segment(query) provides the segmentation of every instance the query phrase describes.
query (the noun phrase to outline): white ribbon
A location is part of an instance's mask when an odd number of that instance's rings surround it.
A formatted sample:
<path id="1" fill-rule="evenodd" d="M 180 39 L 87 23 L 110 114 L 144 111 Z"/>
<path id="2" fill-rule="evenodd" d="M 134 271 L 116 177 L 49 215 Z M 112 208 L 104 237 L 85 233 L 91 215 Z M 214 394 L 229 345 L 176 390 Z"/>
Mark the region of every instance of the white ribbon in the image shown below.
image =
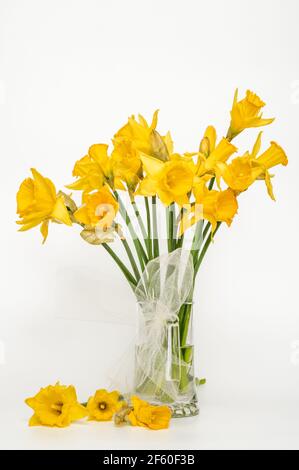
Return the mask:
<path id="1" fill-rule="evenodd" d="M 181 362 L 180 354 L 178 313 L 181 306 L 190 299 L 193 288 L 194 269 L 191 254 L 179 248 L 171 253 L 163 255 L 149 262 L 146 267 L 136 289 L 136 295 L 139 306 L 139 334 L 135 358 L 136 362 L 135 387 L 137 391 L 148 390 L 149 396 L 155 390 L 168 396 L 170 400 L 176 400 L 178 392 L 178 385 Z"/>

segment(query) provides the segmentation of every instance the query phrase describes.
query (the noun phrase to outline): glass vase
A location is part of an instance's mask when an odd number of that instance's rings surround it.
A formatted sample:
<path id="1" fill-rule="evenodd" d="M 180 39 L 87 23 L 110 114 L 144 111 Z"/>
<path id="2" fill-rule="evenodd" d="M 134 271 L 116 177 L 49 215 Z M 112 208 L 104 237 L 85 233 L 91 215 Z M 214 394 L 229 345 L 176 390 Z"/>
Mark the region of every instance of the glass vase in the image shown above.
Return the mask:
<path id="1" fill-rule="evenodd" d="M 194 372 L 194 348 L 192 335 L 193 325 L 193 302 L 186 302 L 181 307 L 176 320 L 166 322 L 163 329 L 163 334 L 157 339 L 158 343 L 148 333 L 148 328 L 152 327 L 147 318 L 147 306 L 142 303 L 138 303 L 138 332 L 135 353 L 135 393 L 142 399 L 156 405 L 166 405 L 171 408 L 173 417 L 185 417 L 198 415 L 199 411 Z"/>

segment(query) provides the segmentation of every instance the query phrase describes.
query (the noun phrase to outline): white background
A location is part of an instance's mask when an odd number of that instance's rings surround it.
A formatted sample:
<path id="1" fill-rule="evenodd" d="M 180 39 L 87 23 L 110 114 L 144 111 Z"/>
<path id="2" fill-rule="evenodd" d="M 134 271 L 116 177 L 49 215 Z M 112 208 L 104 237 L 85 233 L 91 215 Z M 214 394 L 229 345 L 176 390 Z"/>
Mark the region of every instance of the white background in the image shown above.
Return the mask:
<path id="1" fill-rule="evenodd" d="M 299 448 L 298 198 L 299 38 L 299 4 L 297 0 L 204 1 L 72 0 L 0 0 L 0 101 L 1 204 L 0 329 L 0 448 L 171 448 L 175 449 L 234 448 Z M 43 386 L 59 381 L 76 385 L 81 401 L 96 389 L 107 386 L 107 375 L 133 334 L 133 327 L 115 324 L 115 320 L 135 314 L 134 298 L 116 267 L 103 249 L 84 244 L 76 228 L 51 225 L 48 242 L 43 247 L 38 229 L 22 234 L 16 232 L 15 193 L 32 166 L 53 179 L 58 189 L 72 181 L 71 173 L 74 161 L 82 157 L 93 142 L 107 142 L 130 114 L 140 112 L 149 118 L 156 107 L 161 109 L 159 127 L 162 133 L 171 128 L 177 151 L 196 150 L 206 125 L 214 123 L 220 136 L 226 132 L 234 89 L 238 86 L 242 95 L 250 87 L 267 102 L 265 117 L 276 117 L 274 124 L 264 129 L 264 148 L 274 139 L 285 148 L 290 160 L 288 168 L 278 167 L 273 181 L 277 200 L 276 204 L 267 197 L 264 183 L 257 184 L 240 198 L 239 213 L 230 229 L 221 228 L 202 267 L 197 285 L 195 313 L 196 318 L 195 339 L 198 355 L 197 374 L 207 378 L 207 384 L 199 390 L 201 410 L 200 418 L 173 421 L 168 431 L 152 432 L 137 428 L 117 429 L 110 423 L 76 424 L 66 429 L 28 428 L 27 421 L 31 413 L 22 401 Z M 254 129 L 235 140 L 241 151 L 245 151 L 257 134 Z M 102 323 L 105 317 L 113 322 Z"/>

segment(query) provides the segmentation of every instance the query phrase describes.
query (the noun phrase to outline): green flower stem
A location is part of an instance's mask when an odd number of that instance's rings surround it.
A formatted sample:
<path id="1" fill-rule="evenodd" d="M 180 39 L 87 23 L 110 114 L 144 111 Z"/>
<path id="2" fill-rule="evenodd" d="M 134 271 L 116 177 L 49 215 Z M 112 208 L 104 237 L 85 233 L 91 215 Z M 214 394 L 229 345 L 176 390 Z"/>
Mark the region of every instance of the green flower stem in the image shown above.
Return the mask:
<path id="1" fill-rule="evenodd" d="M 210 222 L 207 222 L 205 227 L 203 231 L 203 240 L 205 239 L 208 232 L 211 226 Z"/>
<path id="2" fill-rule="evenodd" d="M 181 218 L 181 214 L 182 210 L 181 208 L 177 217 L 176 214 L 176 207 L 174 203 L 174 247 L 173 249 L 179 248 L 179 245 L 181 237 L 179 234 L 179 225 Z"/>
<path id="3" fill-rule="evenodd" d="M 176 215 L 176 207 L 174 202 L 171 207 L 171 217 L 172 235 L 172 250 L 173 252 L 176 248 L 177 240 L 177 234 Z"/>
<path id="4" fill-rule="evenodd" d="M 151 223 L 151 217 L 149 203 L 148 197 L 146 197 L 144 198 L 146 211 L 147 223 L 147 233 L 148 247 L 148 251 L 149 259 L 151 260 L 153 255 L 152 254 L 152 248 Z"/>
<path id="5" fill-rule="evenodd" d="M 128 213 L 117 191 L 114 191 L 114 194 L 119 204 L 120 212 L 130 232 L 135 248 L 137 254 L 141 269 L 141 272 L 143 272 L 144 268 L 148 261 L 148 259 L 143 247 L 136 233 L 132 224 Z"/>
<path id="6" fill-rule="evenodd" d="M 220 226 L 221 226 L 221 222 L 219 222 L 218 221 L 217 226 L 213 234 L 212 235 L 212 231 L 210 231 L 209 235 L 201 251 L 195 266 L 194 278 L 194 280 L 198 272 L 200 266 L 208 249 L 211 242 L 213 238 L 217 232 Z"/>
<path id="7" fill-rule="evenodd" d="M 153 230 L 153 253 L 155 258 L 159 256 L 159 241 L 158 237 L 157 220 L 157 201 L 156 196 L 153 196 L 152 199 L 152 210 Z"/>
<path id="8" fill-rule="evenodd" d="M 134 197 L 131 193 L 130 195 L 130 200 L 135 213 L 144 241 L 147 251 L 148 258 L 150 258 L 150 252 L 149 245 L 151 245 L 151 241 L 148 237 L 148 234 L 146 229 L 142 218 L 136 202 Z"/>
<path id="9" fill-rule="evenodd" d="M 117 264 L 125 276 L 129 283 L 133 291 L 134 292 L 137 285 L 137 281 L 136 280 L 121 260 L 115 253 L 107 243 L 103 243 L 102 245 L 106 251 L 107 251 Z"/>
<path id="10" fill-rule="evenodd" d="M 188 334 L 189 324 L 192 307 L 192 303 L 188 304 L 185 304 L 184 314 L 182 318 L 182 327 L 180 333 L 181 335 L 180 340 L 180 344 L 183 349 L 186 345 L 187 338 Z"/>
<path id="11" fill-rule="evenodd" d="M 234 132 L 233 129 L 232 130 L 230 126 L 229 128 L 226 135 L 226 138 L 230 143 L 234 138 L 235 137 L 241 132 Z"/>
<path id="12" fill-rule="evenodd" d="M 179 389 L 180 389 L 183 394 L 184 392 L 188 387 L 190 380 L 188 372 L 190 365 L 188 364 L 183 364 L 181 368 L 181 376 L 179 385 Z"/>
<path id="13" fill-rule="evenodd" d="M 170 240 L 169 227 L 169 207 L 168 205 L 165 209 L 165 216 L 166 226 L 167 242 L 168 252 L 169 254 L 172 250 L 172 245 Z"/>
<path id="14" fill-rule="evenodd" d="M 128 257 L 131 264 L 132 268 L 134 272 L 135 277 L 137 281 L 138 282 L 140 278 L 140 274 L 138 268 L 131 250 L 127 240 L 121 238 L 121 241 L 123 245 Z"/>
<path id="15" fill-rule="evenodd" d="M 195 270 L 197 262 L 201 247 L 206 238 L 208 232 L 211 226 L 210 222 L 207 222 L 205 227 L 203 230 L 204 224 L 204 220 L 201 221 L 197 224 L 201 223 L 200 228 L 196 227 L 191 250 L 194 248 L 194 250 L 192 253 L 194 268 Z M 197 249 L 196 248 L 197 245 L 199 245 Z M 197 231 L 198 228 L 198 233 Z"/>
<path id="16" fill-rule="evenodd" d="M 211 179 L 209 183 L 208 189 L 211 190 L 212 190 L 215 180 L 215 177 L 211 178 Z"/>
<path id="17" fill-rule="evenodd" d="M 167 241 L 168 251 L 170 254 L 173 250 L 173 241 L 174 243 L 173 234 L 173 224 L 174 220 L 173 217 L 173 213 L 172 208 L 173 204 L 172 204 L 166 207 L 166 221 L 167 237 Z"/>
<path id="18" fill-rule="evenodd" d="M 184 238 L 184 233 L 180 235 L 178 233 L 179 228 L 181 223 L 184 211 L 184 210 L 185 209 L 181 208 L 178 216 L 176 220 L 176 227 L 177 239 L 176 248 L 180 248 L 183 246 Z"/>
<path id="19" fill-rule="evenodd" d="M 188 333 L 191 315 L 192 308 L 192 304 L 184 304 L 181 308 L 179 314 L 180 341 L 181 351 L 181 358 L 184 363 L 181 370 L 180 389 L 184 390 L 187 385 L 189 380 L 188 375 L 188 364 L 189 360 L 185 353 L 188 353 L 188 349 L 186 344 L 188 337 Z M 192 254 L 197 256 L 193 256 L 194 266 L 194 282 L 200 266 L 212 240 L 214 236 L 220 227 L 221 223 L 219 222 L 213 234 L 212 234 L 211 230 L 207 238 L 203 247 L 199 247 L 199 249 L 194 251 Z M 203 241 L 209 230 L 212 224 L 208 223 L 205 227 L 206 231 L 205 235 L 203 234 L 199 244 L 202 245 Z M 196 231 L 200 237 L 200 230 L 202 234 L 203 222 L 202 220 L 199 226 L 200 228 L 196 227 Z M 196 233 L 194 234 L 193 245 L 194 241 Z"/>
<path id="20" fill-rule="evenodd" d="M 180 336 L 180 341 L 182 337 L 182 333 L 183 323 L 186 307 L 186 304 L 182 304 L 184 305 L 181 305 L 178 315 L 179 322 Z"/>
<path id="21" fill-rule="evenodd" d="M 178 236 L 177 245 L 176 243 L 176 248 L 182 248 L 184 240 L 184 234 L 182 234 L 179 238 Z"/>
<path id="22" fill-rule="evenodd" d="M 193 259 L 193 263 L 195 267 L 195 265 L 197 260 L 198 254 L 202 244 L 203 238 L 203 230 L 204 220 L 199 220 L 201 221 L 197 222 L 196 226 L 192 243 L 191 252 Z"/>
<path id="23" fill-rule="evenodd" d="M 187 341 L 188 337 L 188 331 L 189 327 L 192 308 L 192 303 L 188 304 L 182 304 L 179 314 L 179 319 L 180 341 L 180 358 L 182 362 L 181 365 L 181 373 L 179 386 L 182 391 L 188 386 L 189 382 L 189 378 L 188 371 L 193 360 L 190 356 L 190 350 L 191 346 L 188 347 Z"/>
<path id="24" fill-rule="evenodd" d="M 176 249 L 176 238 L 175 225 L 174 227 L 175 221 L 175 202 L 171 204 L 165 209 L 167 209 L 168 219 L 168 249 L 170 253 Z"/>

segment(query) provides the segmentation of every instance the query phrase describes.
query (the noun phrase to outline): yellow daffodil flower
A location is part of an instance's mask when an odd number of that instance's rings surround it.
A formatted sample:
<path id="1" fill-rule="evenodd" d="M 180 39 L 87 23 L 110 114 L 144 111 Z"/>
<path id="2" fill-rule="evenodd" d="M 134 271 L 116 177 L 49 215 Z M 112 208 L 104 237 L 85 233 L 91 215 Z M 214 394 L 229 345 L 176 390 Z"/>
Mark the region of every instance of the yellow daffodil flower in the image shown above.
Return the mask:
<path id="1" fill-rule="evenodd" d="M 188 163 L 183 161 L 171 161 L 164 164 L 162 169 L 157 177 L 157 193 L 163 204 L 167 206 L 171 203 L 174 202 L 181 206 L 189 202 L 188 194 L 192 189 L 194 177 L 194 167 L 192 162 Z"/>
<path id="2" fill-rule="evenodd" d="M 113 419 L 114 414 L 120 410 L 124 406 L 125 402 L 121 398 L 120 393 L 116 391 L 110 392 L 104 389 L 99 389 L 101 390 L 97 390 L 94 396 L 90 397 L 87 404 L 87 410 L 89 415 L 88 420 L 105 421 L 109 421 Z"/>
<path id="3" fill-rule="evenodd" d="M 111 156 L 113 163 L 114 174 L 114 178 L 121 182 L 125 183 L 125 187 L 119 189 L 124 189 L 128 188 L 130 192 L 134 193 L 135 189 L 142 177 L 142 164 L 139 156 L 135 149 L 132 147 L 132 143 L 128 140 L 118 140 L 120 141 L 115 140 L 114 144 L 114 148 Z"/>
<path id="4" fill-rule="evenodd" d="M 204 183 L 200 183 L 193 187 L 193 190 L 195 198 L 195 203 L 185 207 L 185 212 L 182 218 L 180 226 L 180 232 L 181 234 L 194 224 L 203 219 L 208 220 L 211 224 L 212 228 L 212 232 L 214 232 L 217 226 L 217 222 L 225 222 L 229 226 L 231 225 L 233 218 L 237 212 L 238 208 L 238 203 L 234 192 L 230 189 L 224 190 L 224 191 L 210 190 L 206 187 Z"/>
<path id="5" fill-rule="evenodd" d="M 75 219 L 79 222 L 87 226 L 95 227 L 96 226 L 104 230 L 108 229 L 111 226 L 118 211 L 118 204 L 114 197 L 105 185 L 103 188 L 96 192 L 88 194 L 83 194 L 83 206 L 78 209 L 74 214 Z"/>
<path id="6" fill-rule="evenodd" d="M 271 176 L 268 170 L 271 168 L 280 164 L 287 165 L 288 161 L 287 157 L 283 149 L 276 143 L 272 141 L 269 148 L 264 153 L 257 157 L 261 144 L 261 133 L 260 133 L 253 148 L 252 153 L 247 152 L 244 156 L 235 158 L 230 164 L 218 163 L 217 168 L 217 183 L 220 188 L 220 178 L 222 177 L 226 184 L 232 189 L 237 192 L 241 192 L 247 190 L 249 186 L 259 179 L 265 180 L 269 196 L 275 201 L 271 180 Z"/>
<path id="7" fill-rule="evenodd" d="M 118 130 L 114 137 L 115 140 L 125 140 L 133 142 L 135 148 L 139 148 L 146 153 L 148 152 L 144 151 L 149 148 L 149 142 L 150 136 L 152 131 L 156 129 L 158 117 L 158 110 L 156 110 L 153 116 L 151 124 L 149 125 L 145 118 L 139 114 L 137 120 L 134 115 L 128 118 L 128 122 L 122 127 Z"/>
<path id="8" fill-rule="evenodd" d="M 238 192 L 245 191 L 259 176 L 262 173 L 262 169 L 258 166 L 253 167 L 252 163 L 252 159 L 249 153 L 246 153 L 244 156 L 235 158 L 229 165 L 223 164 L 218 164 L 218 176 L 221 175 L 227 185 L 232 189 Z M 219 176 L 217 178 L 219 182 Z"/>
<path id="9" fill-rule="evenodd" d="M 73 170 L 73 175 L 79 179 L 73 183 L 66 186 L 68 189 L 81 190 L 87 193 L 92 191 L 101 189 L 104 184 L 107 183 L 113 188 L 115 187 L 113 164 L 113 160 L 108 154 L 108 145 L 104 144 L 95 144 L 90 147 L 87 155 L 78 161 L 76 163 Z"/>
<path id="10" fill-rule="evenodd" d="M 63 195 L 57 195 L 55 186 L 51 180 L 42 176 L 36 169 L 30 169 L 34 178 L 26 178 L 22 183 L 17 194 L 17 212 L 22 219 L 16 223 L 23 226 L 18 230 L 23 231 L 28 230 L 36 226 L 42 224 L 40 229 L 43 236 L 43 241 L 44 243 L 48 235 L 48 225 L 50 221 L 72 225 L 71 219 L 64 201 Z"/>
<path id="11" fill-rule="evenodd" d="M 188 195 L 192 189 L 195 175 L 195 165 L 191 159 L 186 159 L 177 154 L 170 156 L 171 160 L 165 163 L 155 158 L 142 155 L 141 156 L 143 167 L 147 175 L 141 183 L 136 194 L 145 196 L 158 195 L 163 204 L 167 206 L 173 202 L 175 202 L 181 206 L 189 202 L 189 197 Z"/>
<path id="12" fill-rule="evenodd" d="M 277 142 L 272 141 L 271 143 L 270 141 L 270 147 L 262 154 L 256 159 L 257 163 L 266 169 L 269 169 L 280 164 L 284 166 L 288 165 L 288 160 L 286 155 L 284 151 L 281 146 L 276 143 Z"/>
<path id="13" fill-rule="evenodd" d="M 142 154 L 152 157 L 161 161 L 169 161 L 169 156 L 173 151 L 173 143 L 169 132 L 163 138 L 156 130 L 158 115 L 158 111 L 156 111 L 153 116 L 150 126 L 143 116 L 139 115 L 137 120 L 134 116 L 129 118 L 127 124 L 120 129 L 115 135 L 113 139 L 114 149 L 112 153 L 112 158 L 114 165 L 114 175 L 119 181 L 124 183 L 125 187 L 118 189 L 123 189 L 128 188 L 129 192 L 134 193 L 135 189 L 142 178 L 142 164 L 140 156 Z"/>
<path id="14" fill-rule="evenodd" d="M 162 161 L 166 161 L 169 159 L 169 155 L 172 151 L 173 145 L 170 133 L 163 137 L 158 133 L 156 129 L 158 117 L 158 109 L 154 114 L 150 126 L 143 116 L 139 115 L 137 120 L 134 115 L 128 119 L 128 123 L 119 130 L 114 136 L 113 143 L 120 142 L 130 142 L 132 148 L 139 154 L 139 152 L 156 158 Z"/>
<path id="15" fill-rule="evenodd" d="M 112 140 L 114 148 L 111 155 L 108 155 L 108 145 L 104 144 L 95 144 L 90 147 L 87 155 L 76 162 L 73 171 L 73 176 L 79 179 L 65 187 L 75 190 L 81 190 L 86 193 L 101 189 L 106 182 L 111 188 L 123 190 L 127 189 L 133 193 L 142 177 L 142 167 L 139 154 L 142 152 L 164 161 L 168 160 L 169 153 L 172 149 L 173 145 L 171 137 L 169 133 L 163 138 L 156 130 L 158 111 L 154 113 L 151 125 L 149 125 L 143 116 L 139 115 L 137 119 L 133 116 L 128 119 L 128 123 L 117 132 Z"/>
<path id="16" fill-rule="evenodd" d="M 104 175 L 101 169 L 96 162 L 94 162 L 90 155 L 87 155 L 82 158 L 76 162 L 72 173 L 74 177 L 78 178 L 75 182 L 66 186 L 69 189 L 76 190 L 80 190 L 86 192 L 90 192 L 97 189 L 101 189 L 104 185 L 105 181 Z"/>
<path id="17" fill-rule="evenodd" d="M 97 164 L 101 171 L 107 181 L 113 181 L 113 163 L 111 159 L 108 155 L 108 145 L 104 144 L 93 144 L 89 149 L 89 154 L 92 160 Z"/>
<path id="18" fill-rule="evenodd" d="M 230 127 L 228 133 L 228 137 L 230 140 L 237 135 L 242 131 L 247 128 L 257 127 L 264 126 L 270 124 L 274 121 L 274 118 L 267 119 L 263 119 L 261 110 L 266 104 L 255 94 L 251 91 L 247 90 L 245 98 L 239 101 L 238 100 L 238 89 L 236 89 L 232 108 L 231 113 L 231 120 Z"/>
<path id="19" fill-rule="evenodd" d="M 217 162 L 221 161 L 222 162 L 226 162 L 232 154 L 236 152 L 237 150 L 238 149 L 225 138 L 222 138 L 206 160 L 205 165 L 206 171 L 209 171 L 214 169 Z"/>
<path id="20" fill-rule="evenodd" d="M 168 428 L 171 417 L 171 409 L 167 406 L 154 406 L 142 400 L 136 396 L 132 396 L 131 401 L 133 409 L 127 416 L 128 421 L 134 426 L 139 426 L 147 428 L 154 430 L 158 430 Z"/>
<path id="21" fill-rule="evenodd" d="M 203 138 L 200 145 L 200 150 L 198 156 L 197 167 L 196 172 L 197 176 L 202 176 L 210 173 L 210 177 L 214 176 L 216 167 L 218 162 L 226 162 L 233 153 L 237 152 L 237 148 L 225 138 L 222 138 L 216 146 L 216 131 L 213 126 L 209 126 L 206 130 Z"/>
<path id="22" fill-rule="evenodd" d="M 261 155 L 253 161 L 253 166 L 257 165 L 264 170 L 262 172 L 257 178 L 264 180 L 266 185 L 269 196 L 275 201 L 271 179 L 273 175 L 270 174 L 268 170 L 273 167 L 281 164 L 285 166 L 289 163 L 286 155 L 284 151 L 276 142 L 272 141 L 269 148 Z"/>
<path id="23" fill-rule="evenodd" d="M 74 386 L 68 386 L 57 384 L 53 386 L 50 385 L 41 389 L 34 397 L 26 399 L 25 403 L 35 411 L 29 422 L 29 426 L 34 426 L 41 425 L 50 426 L 65 427 L 71 424 L 71 422 L 82 419 L 88 415 L 86 408 L 79 403 L 78 404 L 76 392 Z"/>

